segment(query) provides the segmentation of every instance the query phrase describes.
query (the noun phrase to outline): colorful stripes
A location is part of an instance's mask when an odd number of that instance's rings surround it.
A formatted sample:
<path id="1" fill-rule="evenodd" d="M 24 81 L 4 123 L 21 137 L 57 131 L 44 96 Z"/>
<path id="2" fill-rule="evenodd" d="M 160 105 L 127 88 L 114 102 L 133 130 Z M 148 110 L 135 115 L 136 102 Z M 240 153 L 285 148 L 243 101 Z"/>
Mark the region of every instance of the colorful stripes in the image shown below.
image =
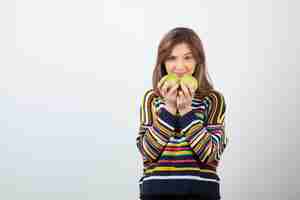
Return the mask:
<path id="1" fill-rule="evenodd" d="M 166 109 L 162 108 L 159 109 L 159 113 L 156 107 L 155 102 L 156 97 L 153 90 L 148 90 L 144 96 L 140 109 L 140 127 L 138 136 L 136 139 L 136 144 L 143 157 L 144 162 L 152 162 L 156 160 L 162 152 L 163 149 L 167 143 L 169 139 L 173 134 L 175 129 L 175 124 L 176 122 L 173 116 Z"/>
<path id="2" fill-rule="evenodd" d="M 216 168 L 223 152 L 228 143 L 228 138 L 225 132 L 225 110 L 226 106 L 224 96 L 220 93 L 214 90 L 209 91 L 208 93 L 196 95 L 192 102 L 192 111 L 181 117 L 174 116 L 166 110 L 163 100 L 155 94 L 153 89 L 147 91 L 143 97 L 140 109 L 140 126 L 138 135 L 136 139 L 136 144 L 143 158 L 144 164 L 144 175 L 152 177 L 151 174 L 166 178 L 165 176 L 170 173 L 178 176 L 192 174 L 198 173 L 198 175 L 205 173 L 216 174 Z M 176 137 L 175 134 L 179 129 L 180 137 Z"/>
<path id="3" fill-rule="evenodd" d="M 175 172 L 188 171 L 202 172 L 211 173 L 216 173 L 216 172 L 212 170 L 204 169 L 193 167 L 187 167 L 183 168 L 175 167 L 164 167 L 158 166 L 160 167 L 156 167 L 152 169 L 146 170 L 146 174 L 149 174 L 155 172 L 167 171 L 169 172 L 171 171 L 175 173 Z"/>
<path id="4" fill-rule="evenodd" d="M 183 173 L 187 174 L 191 172 L 199 172 L 216 173 L 216 169 L 204 165 L 200 168 L 198 163 L 196 159 L 194 157 L 194 153 L 190 146 L 185 137 L 179 138 L 177 138 L 171 137 L 169 141 L 161 155 L 160 158 L 156 164 L 150 166 L 145 170 L 145 174 L 150 174 L 156 172 L 171 172 L 179 175 Z"/>
<path id="5" fill-rule="evenodd" d="M 224 96 L 220 93 L 216 91 L 212 91 L 206 96 L 204 98 L 208 104 L 208 113 L 206 125 L 202 127 L 202 124 L 196 123 L 198 119 L 194 116 L 184 122 L 188 124 L 184 130 L 191 147 L 198 156 L 201 162 L 210 163 L 215 165 L 219 161 L 222 154 L 228 142 L 228 138 L 225 132 L 225 110 L 226 106 Z"/>

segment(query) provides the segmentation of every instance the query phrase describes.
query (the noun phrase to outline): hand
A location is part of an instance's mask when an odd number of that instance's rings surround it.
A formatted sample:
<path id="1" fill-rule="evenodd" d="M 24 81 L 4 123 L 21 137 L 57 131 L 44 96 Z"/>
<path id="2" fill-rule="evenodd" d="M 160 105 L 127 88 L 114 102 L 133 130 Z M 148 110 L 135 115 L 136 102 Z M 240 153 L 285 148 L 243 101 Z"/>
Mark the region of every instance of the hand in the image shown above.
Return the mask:
<path id="1" fill-rule="evenodd" d="M 181 83 L 180 82 L 181 90 L 179 93 L 177 99 L 177 107 L 180 114 L 182 116 L 187 113 L 191 111 L 192 111 L 192 99 L 195 93 L 192 89 L 185 85 Z"/>
<path id="2" fill-rule="evenodd" d="M 176 101 L 177 103 L 177 90 L 179 86 L 179 84 L 175 84 L 173 87 L 167 84 L 163 84 L 163 82 L 159 82 L 158 84 L 158 88 L 160 93 L 164 99 L 166 105 L 166 109 L 171 112 L 171 113 L 175 115 L 177 110 Z"/>

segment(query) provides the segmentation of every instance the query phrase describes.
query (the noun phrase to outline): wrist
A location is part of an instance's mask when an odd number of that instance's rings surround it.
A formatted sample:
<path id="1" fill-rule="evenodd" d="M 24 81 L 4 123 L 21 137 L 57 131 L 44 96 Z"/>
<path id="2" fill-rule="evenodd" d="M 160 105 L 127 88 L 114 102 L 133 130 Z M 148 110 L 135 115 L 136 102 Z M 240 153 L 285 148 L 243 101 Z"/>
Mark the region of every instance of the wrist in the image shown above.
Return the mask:
<path id="1" fill-rule="evenodd" d="M 174 115 L 176 115 L 177 110 L 176 107 L 166 104 L 165 107 L 165 109 L 169 112 Z"/>
<path id="2" fill-rule="evenodd" d="M 180 110 L 179 109 L 180 116 L 182 116 L 190 112 L 191 110 L 192 112 L 192 108 L 190 107 L 184 109 Z"/>

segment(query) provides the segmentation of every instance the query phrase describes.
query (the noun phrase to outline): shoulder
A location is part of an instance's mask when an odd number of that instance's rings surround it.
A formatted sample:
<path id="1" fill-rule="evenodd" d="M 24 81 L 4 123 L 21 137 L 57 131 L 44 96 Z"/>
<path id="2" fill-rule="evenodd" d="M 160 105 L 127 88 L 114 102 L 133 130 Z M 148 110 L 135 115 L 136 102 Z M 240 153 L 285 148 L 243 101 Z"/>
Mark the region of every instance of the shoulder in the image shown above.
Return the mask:
<path id="1" fill-rule="evenodd" d="M 218 90 L 211 90 L 209 91 L 207 96 L 212 100 L 214 104 L 221 105 L 225 105 L 225 98 L 222 92 Z"/>
<path id="2" fill-rule="evenodd" d="M 199 93 L 196 93 L 194 98 L 196 102 L 197 101 L 208 101 L 208 103 L 213 104 L 219 104 L 220 102 L 224 102 L 225 104 L 225 98 L 222 92 L 218 90 L 214 89 L 210 89 L 212 90 L 206 90 Z"/>

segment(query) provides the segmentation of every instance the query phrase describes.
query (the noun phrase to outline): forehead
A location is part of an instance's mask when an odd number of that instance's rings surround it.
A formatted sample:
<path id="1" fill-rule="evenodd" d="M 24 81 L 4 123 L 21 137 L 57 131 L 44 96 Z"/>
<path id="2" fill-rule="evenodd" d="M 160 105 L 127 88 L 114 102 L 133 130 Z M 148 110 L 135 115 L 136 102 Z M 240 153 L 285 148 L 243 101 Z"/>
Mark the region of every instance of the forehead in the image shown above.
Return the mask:
<path id="1" fill-rule="evenodd" d="M 171 54 L 176 55 L 184 54 L 190 52 L 191 52 L 191 50 L 188 44 L 186 43 L 178 43 L 180 44 L 176 44 L 173 48 L 171 52 Z"/>

